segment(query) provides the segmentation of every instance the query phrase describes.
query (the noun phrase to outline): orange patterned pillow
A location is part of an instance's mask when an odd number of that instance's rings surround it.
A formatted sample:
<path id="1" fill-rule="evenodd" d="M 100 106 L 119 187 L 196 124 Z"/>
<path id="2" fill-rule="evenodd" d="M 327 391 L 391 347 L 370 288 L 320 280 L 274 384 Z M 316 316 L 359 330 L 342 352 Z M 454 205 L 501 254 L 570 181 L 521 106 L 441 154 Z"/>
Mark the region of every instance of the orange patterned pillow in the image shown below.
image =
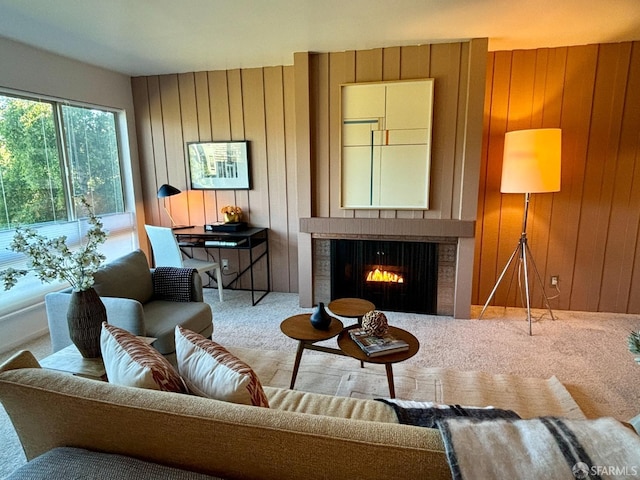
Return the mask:
<path id="1" fill-rule="evenodd" d="M 257 376 L 251 367 L 236 357 L 219 344 L 187 329 L 177 326 L 175 330 L 176 352 L 178 369 L 191 393 L 201 396 L 236 403 L 265 407 L 269 407 L 268 401 L 261 384 Z"/>
<path id="2" fill-rule="evenodd" d="M 101 338 L 101 350 L 107 376 L 109 382 L 120 385 L 181 393 L 187 393 L 186 387 L 176 369 L 156 350 L 144 341 L 127 331 L 104 322 L 102 327 Z"/>

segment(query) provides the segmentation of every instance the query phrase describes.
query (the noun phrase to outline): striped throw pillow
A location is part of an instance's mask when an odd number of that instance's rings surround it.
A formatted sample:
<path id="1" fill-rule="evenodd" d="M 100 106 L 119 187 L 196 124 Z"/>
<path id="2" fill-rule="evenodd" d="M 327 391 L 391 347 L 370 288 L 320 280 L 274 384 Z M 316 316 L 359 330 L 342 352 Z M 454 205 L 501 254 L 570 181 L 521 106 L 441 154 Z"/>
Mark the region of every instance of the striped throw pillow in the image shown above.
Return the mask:
<path id="1" fill-rule="evenodd" d="M 186 387 L 176 369 L 158 351 L 141 339 L 125 330 L 105 322 L 102 327 L 101 338 L 101 350 L 107 376 L 109 382 L 120 385 L 172 392 L 187 393 Z"/>
<path id="2" fill-rule="evenodd" d="M 175 332 L 176 351 L 178 370 L 188 387 L 190 392 L 200 396 L 236 403 L 265 407 L 269 407 L 268 401 L 259 379 L 251 367 L 236 357 L 219 344 L 185 328 L 177 325 Z"/>

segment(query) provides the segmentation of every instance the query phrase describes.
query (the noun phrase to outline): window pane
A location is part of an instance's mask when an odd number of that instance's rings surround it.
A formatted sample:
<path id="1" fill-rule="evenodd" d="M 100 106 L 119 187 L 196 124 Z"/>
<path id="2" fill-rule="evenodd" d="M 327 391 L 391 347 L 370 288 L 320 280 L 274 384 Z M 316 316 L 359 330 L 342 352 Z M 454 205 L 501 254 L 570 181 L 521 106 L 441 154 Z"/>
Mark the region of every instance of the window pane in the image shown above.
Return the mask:
<path id="1" fill-rule="evenodd" d="M 62 106 L 62 115 L 67 153 L 70 169 L 72 189 L 72 195 L 76 196 L 85 195 L 97 215 L 124 212 L 124 205 L 115 117 L 114 113 L 100 110 L 70 106 Z"/>
<path id="2" fill-rule="evenodd" d="M 61 172 L 53 105 L 47 102 L 35 101 L 0 95 L 0 229 L 13 228 L 21 224 L 30 224 L 54 221 L 67 218 Z"/>

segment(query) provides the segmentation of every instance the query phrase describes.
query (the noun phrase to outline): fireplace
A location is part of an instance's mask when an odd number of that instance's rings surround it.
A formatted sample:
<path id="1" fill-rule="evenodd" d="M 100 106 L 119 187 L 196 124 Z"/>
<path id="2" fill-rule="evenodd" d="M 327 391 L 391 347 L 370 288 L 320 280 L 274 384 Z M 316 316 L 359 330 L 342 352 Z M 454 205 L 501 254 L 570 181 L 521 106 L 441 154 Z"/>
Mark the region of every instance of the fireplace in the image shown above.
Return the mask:
<path id="1" fill-rule="evenodd" d="M 357 240 L 335 239 L 330 241 L 331 255 L 331 298 L 352 297 L 362 298 L 373 302 L 379 310 L 437 314 L 438 282 L 438 243 L 373 240 Z"/>

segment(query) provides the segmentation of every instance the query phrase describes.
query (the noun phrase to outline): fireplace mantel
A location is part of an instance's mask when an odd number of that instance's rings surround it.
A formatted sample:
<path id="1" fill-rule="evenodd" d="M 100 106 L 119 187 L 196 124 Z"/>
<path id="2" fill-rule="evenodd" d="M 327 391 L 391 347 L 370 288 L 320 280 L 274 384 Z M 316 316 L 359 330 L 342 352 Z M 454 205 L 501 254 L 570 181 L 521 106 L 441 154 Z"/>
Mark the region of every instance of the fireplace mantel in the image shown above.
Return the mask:
<path id="1" fill-rule="evenodd" d="M 299 279 L 301 306 L 310 308 L 314 303 L 314 284 L 321 272 L 324 262 L 314 263 L 313 242 L 334 239 L 369 239 L 413 241 L 446 244 L 454 248 L 451 272 L 453 279 L 453 291 L 452 296 L 453 314 L 454 318 L 470 318 L 472 278 L 472 268 L 474 256 L 475 234 L 475 220 L 390 218 L 302 217 L 300 221 L 299 241 Z"/>
<path id="2" fill-rule="evenodd" d="M 475 231 L 475 220 L 429 219 L 376 218 L 347 218 L 325 217 L 300 218 L 300 232 L 307 233 L 319 238 L 349 238 L 355 236 L 360 239 L 366 236 L 385 237 L 397 237 L 421 239 L 426 239 L 436 237 L 444 237 L 453 239 L 464 238 L 473 238 Z"/>

